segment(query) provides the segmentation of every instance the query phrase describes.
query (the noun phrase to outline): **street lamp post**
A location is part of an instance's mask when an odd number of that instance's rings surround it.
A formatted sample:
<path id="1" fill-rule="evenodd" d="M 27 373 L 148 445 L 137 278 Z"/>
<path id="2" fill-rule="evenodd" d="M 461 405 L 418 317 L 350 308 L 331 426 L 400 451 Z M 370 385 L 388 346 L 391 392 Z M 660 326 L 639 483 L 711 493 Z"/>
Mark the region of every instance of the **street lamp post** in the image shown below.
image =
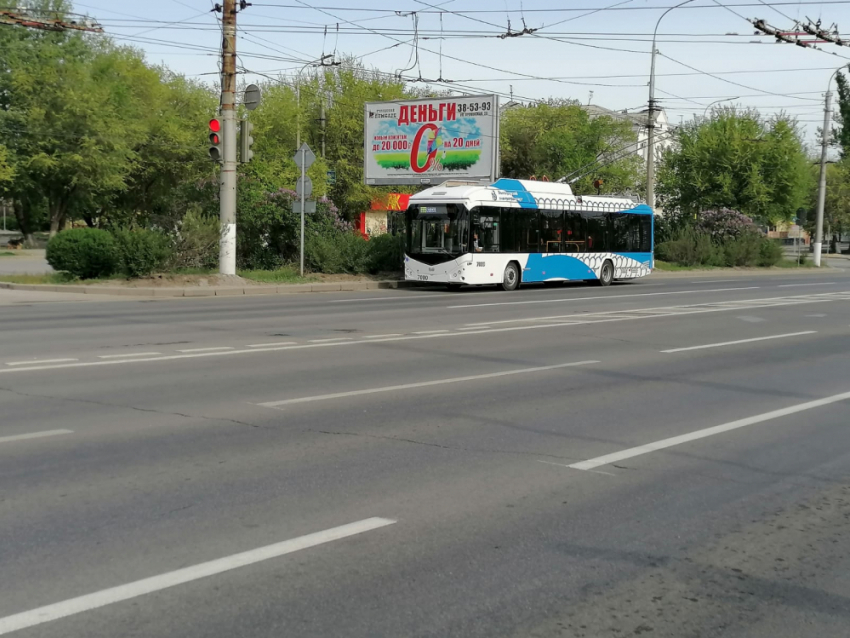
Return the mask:
<path id="1" fill-rule="evenodd" d="M 654 213 L 655 203 L 655 154 L 654 150 L 655 142 L 655 79 L 656 43 L 657 31 L 661 21 L 669 12 L 694 0 L 687 0 L 667 9 L 658 19 L 653 34 L 651 56 L 651 65 L 649 89 L 649 102 L 647 127 L 648 131 L 647 148 L 647 202 Z"/>
<path id="2" fill-rule="evenodd" d="M 739 99 L 739 96 L 735 96 L 735 97 L 719 99 L 707 105 L 704 111 L 703 120 L 707 119 L 707 113 L 710 108 L 716 104 L 728 101 Z"/>
<path id="3" fill-rule="evenodd" d="M 833 80 L 840 71 L 847 66 L 846 64 L 837 68 L 830 76 L 825 97 L 824 122 L 822 132 L 822 143 L 817 206 L 816 215 L 816 224 L 815 241 L 813 245 L 813 259 L 815 267 L 820 267 L 822 259 L 823 229 L 824 208 L 825 207 L 827 153 L 831 135 L 830 121 L 832 93 L 830 89 Z"/>
<path id="4" fill-rule="evenodd" d="M 301 113 L 300 109 L 301 89 L 301 74 L 305 69 L 309 67 L 335 66 L 339 63 L 332 63 L 326 66 L 325 61 L 330 58 L 334 58 L 332 54 L 325 54 L 321 58 L 309 62 L 299 69 L 296 75 L 297 116 L 297 135 L 296 148 L 300 148 L 301 144 Z"/>

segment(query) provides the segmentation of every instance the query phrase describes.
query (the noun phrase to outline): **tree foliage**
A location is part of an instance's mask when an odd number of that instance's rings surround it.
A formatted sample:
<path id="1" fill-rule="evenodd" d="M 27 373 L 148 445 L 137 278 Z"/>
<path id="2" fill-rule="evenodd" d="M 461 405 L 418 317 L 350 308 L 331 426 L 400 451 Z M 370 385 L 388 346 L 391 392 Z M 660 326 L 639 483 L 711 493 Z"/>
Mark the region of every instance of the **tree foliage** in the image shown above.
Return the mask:
<path id="1" fill-rule="evenodd" d="M 807 197 L 811 176 L 800 135 L 795 122 L 785 117 L 764 120 L 756 111 L 744 111 L 728 108 L 715 111 L 709 121 L 696 121 L 685 124 L 678 130 L 676 146 L 666 152 L 659 169 L 657 191 L 661 208 L 688 216 L 706 209 L 732 208 L 762 223 L 774 223 L 792 219 Z"/>
<path id="2" fill-rule="evenodd" d="M 833 128 L 832 135 L 832 144 L 839 146 L 842 158 L 846 156 L 848 151 L 850 151 L 850 127 L 846 126 L 846 122 L 850 122 L 850 85 L 842 72 L 836 73 L 836 80 L 838 92 L 838 107 L 833 117 L 834 122 L 839 126 Z"/>
<path id="3" fill-rule="evenodd" d="M 546 176 L 553 180 L 566 176 L 580 177 L 574 184 L 574 190 L 579 193 L 593 192 L 593 180 L 602 179 L 604 192 L 636 192 L 642 188 L 641 172 L 642 160 L 635 153 L 637 137 L 630 120 L 613 118 L 608 116 L 592 117 L 575 101 L 551 99 L 545 102 L 511 109 L 504 113 L 501 123 L 501 148 L 502 172 L 505 177 L 524 178 Z"/>

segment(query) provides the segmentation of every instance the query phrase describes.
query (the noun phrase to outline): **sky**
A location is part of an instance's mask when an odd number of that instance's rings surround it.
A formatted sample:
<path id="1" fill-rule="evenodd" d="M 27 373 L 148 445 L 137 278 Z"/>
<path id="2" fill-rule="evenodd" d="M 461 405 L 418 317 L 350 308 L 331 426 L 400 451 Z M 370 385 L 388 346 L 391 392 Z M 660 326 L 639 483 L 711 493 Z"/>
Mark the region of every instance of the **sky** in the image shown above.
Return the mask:
<path id="1" fill-rule="evenodd" d="M 238 15 L 238 45 L 240 65 L 248 80 L 292 75 L 326 54 L 359 56 L 366 66 L 422 81 L 448 81 L 431 86 L 463 92 L 500 93 L 502 104 L 511 98 L 521 102 L 550 97 L 569 98 L 617 110 L 639 110 L 647 104 L 652 32 L 665 10 L 682 2 L 678 0 L 257 0 Z M 807 1 L 773 0 L 694 0 L 665 14 L 658 27 L 656 96 L 672 124 L 703 115 L 712 103 L 755 107 L 766 115 L 783 111 L 798 117 L 808 143 L 814 145 L 816 129 L 823 120 L 823 96 L 833 70 L 850 62 L 850 48 L 827 43 L 816 49 L 776 43 L 772 37 L 757 34 L 746 18 L 761 19 L 780 31 L 796 31 L 795 21 L 821 20 L 824 27 L 850 23 L 850 0 Z M 211 83 L 218 79 L 219 14 L 212 11 L 213 0 L 87 0 L 73 3 L 76 11 L 97 19 L 110 37 L 143 50 L 149 61 Z M 534 32 L 517 36 L 525 28 Z"/>

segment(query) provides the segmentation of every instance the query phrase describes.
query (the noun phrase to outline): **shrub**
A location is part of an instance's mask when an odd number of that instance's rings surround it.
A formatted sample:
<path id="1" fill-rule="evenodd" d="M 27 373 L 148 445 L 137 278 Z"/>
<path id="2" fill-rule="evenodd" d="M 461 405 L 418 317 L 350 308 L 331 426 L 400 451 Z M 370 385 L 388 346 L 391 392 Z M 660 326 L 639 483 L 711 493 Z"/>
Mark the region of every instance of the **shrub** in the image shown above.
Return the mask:
<path id="1" fill-rule="evenodd" d="M 762 242 L 759 250 L 758 265 L 764 267 L 774 266 L 782 260 L 783 256 L 783 249 L 779 244 L 766 238 L 762 238 Z M 801 264 L 805 262 L 805 259 L 801 259 Z"/>
<path id="2" fill-rule="evenodd" d="M 738 237 L 729 237 L 722 243 L 722 247 L 724 255 L 724 265 L 731 267 L 752 267 L 759 263 L 761 249 L 765 244 L 768 241 L 755 231 L 742 232 Z"/>
<path id="3" fill-rule="evenodd" d="M 672 239 L 657 246 L 656 253 L 659 259 L 684 266 L 696 266 L 700 265 L 713 266 L 723 265 L 724 257 L 722 249 L 718 248 L 707 234 L 689 228 L 680 231 L 674 235 Z"/>
<path id="4" fill-rule="evenodd" d="M 115 272 L 118 264 L 118 257 L 114 240 L 111 234 L 104 230 L 88 228 L 66 230 L 55 235 L 48 243 L 46 253 L 47 262 L 56 270 L 69 273 L 70 275 L 83 279 L 109 276 Z"/>
<path id="5" fill-rule="evenodd" d="M 319 233 L 315 232 L 308 236 L 305 247 L 305 261 L 310 269 L 319 272 L 330 274 L 344 273 L 353 274 L 362 274 L 369 271 L 370 264 L 369 243 L 360 236 L 352 232 Z"/>
<path id="6" fill-rule="evenodd" d="M 205 216 L 201 212 L 190 210 L 185 214 L 173 236 L 173 252 L 170 266 L 174 268 L 213 268 L 218 264 L 220 235 L 220 222 L 218 218 Z"/>
<path id="7" fill-rule="evenodd" d="M 756 231 L 752 219 L 733 209 L 723 208 L 717 210 L 706 210 L 699 213 L 696 224 L 697 231 L 707 234 L 714 242 L 723 243 L 748 233 Z"/>
<path id="8" fill-rule="evenodd" d="M 172 255 L 170 243 L 167 237 L 161 233 L 145 229 L 132 230 L 126 229 L 114 231 L 115 243 L 117 250 L 119 269 L 128 277 L 145 277 L 162 268 Z"/>
<path id="9" fill-rule="evenodd" d="M 373 273 L 384 272 L 402 271 L 404 255 L 404 235 L 398 235 L 384 234 L 371 238 L 368 243 L 369 259 L 369 271 Z"/>

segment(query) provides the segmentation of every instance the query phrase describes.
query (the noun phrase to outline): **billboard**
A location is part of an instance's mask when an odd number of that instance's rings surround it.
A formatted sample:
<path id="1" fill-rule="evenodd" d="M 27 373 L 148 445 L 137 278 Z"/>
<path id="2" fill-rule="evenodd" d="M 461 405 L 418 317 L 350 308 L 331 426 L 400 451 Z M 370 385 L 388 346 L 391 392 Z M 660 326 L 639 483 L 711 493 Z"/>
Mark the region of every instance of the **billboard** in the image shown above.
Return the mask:
<path id="1" fill-rule="evenodd" d="M 364 181 L 368 185 L 403 185 L 438 184 L 449 179 L 481 179 L 496 180 L 498 173 L 499 108 L 497 95 L 481 95 L 417 100 L 365 103 Z"/>

